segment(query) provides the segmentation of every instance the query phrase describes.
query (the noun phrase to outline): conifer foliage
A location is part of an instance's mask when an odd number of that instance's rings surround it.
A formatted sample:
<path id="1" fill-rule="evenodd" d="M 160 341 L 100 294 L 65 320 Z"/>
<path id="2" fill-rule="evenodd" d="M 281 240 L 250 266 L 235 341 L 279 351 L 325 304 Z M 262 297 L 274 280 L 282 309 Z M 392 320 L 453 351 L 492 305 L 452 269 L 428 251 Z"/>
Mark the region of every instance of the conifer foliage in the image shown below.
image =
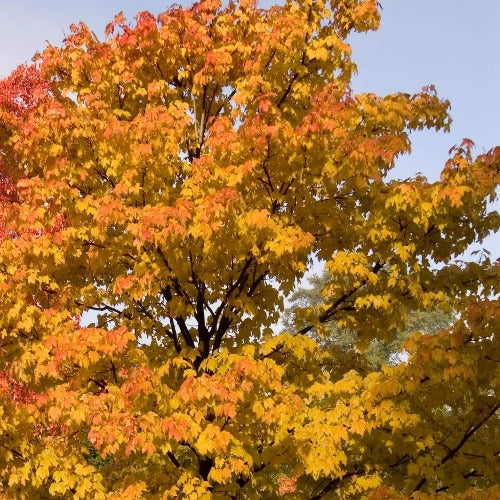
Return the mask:
<path id="1" fill-rule="evenodd" d="M 142 11 L 130 25 L 120 14 L 108 26 L 102 42 L 84 24 L 74 25 L 61 47 L 49 46 L 32 66 L 23 66 L 0 84 L 0 488 L 6 498 L 276 498 L 372 498 L 447 494 L 494 495 L 498 468 L 499 348 L 498 265 L 487 258 L 458 265 L 453 258 L 498 228 L 498 215 L 489 208 L 499 182 L 500 147 L 474 158 L 471 140 L 453 149 L 437 183 L 419 176 L 399 182 L 386 178 L 397 157 L 410 151 L 409 132 L 425 128 L 449 129 L 448 105 L 431 86 L 416 94 L 353 94 L 349 83 L 355 68 L 347 35 L 378 28 L 380 7 L 375 0 L 291 0 L 264 10 L 251 1 L 204 0 L 190 7 L 173 6 L 157 16 Z M 409 360 L 370 373 L 306 334 L 329 323 L 356 333 L 360 348 L 374 339 L 389 341 L 405 327 L 409 312 L 433 308 L 457 311 L 457 324 L 434 335 L 414 333 L 405 342 Z M 284 298 L 310 265 L 312 254 L 325 261 L 329 274 L 321 306 L 300 309 L 300 328 L 276 336 L 270 327 L 278 321 Z"/>

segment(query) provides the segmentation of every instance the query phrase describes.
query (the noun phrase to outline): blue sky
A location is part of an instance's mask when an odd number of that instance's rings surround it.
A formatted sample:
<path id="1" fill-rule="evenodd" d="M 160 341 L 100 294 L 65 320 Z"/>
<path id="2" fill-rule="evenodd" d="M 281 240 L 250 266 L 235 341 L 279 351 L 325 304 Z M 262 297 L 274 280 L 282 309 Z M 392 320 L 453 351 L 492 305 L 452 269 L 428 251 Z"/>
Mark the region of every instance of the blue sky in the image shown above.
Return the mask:
<path id="1" fill-rule="evenodd" d="M 359 73 L 353 83 L 354 91 L 368 91 L 383 94 L 399 91 L 416 93 L 426 84 L 435 84 L 439 94 L 451 101 L 452 128 L 450 133 L 421 132 L 413 135 L 413 155 L 401 159 L 396 172 L 399 177 L 407 177 L 421 171 L 431 180 L 437 179 L 450 147 L 468 136 L 476 143 L 476 152 L 480 153 L 500 143 L 500 66 L 497 61 L 500 48 L 500 0 L 380 0 L 383 8 L 380 31 L 351 37 L 354 59 L 358 65 Z M 0 12 L 0 76 L 5 76 L 21 62 L 29 61 L 37 50 L 43 49 L 46 40 L 58 45 L 71 23 L 82 19 L 101 37 L 105 26 L 120 9 L 130 19 L 138 10 L 149 10 L 155 14 L 164 10 L 171 3 L 155 0 L 83 0 L 79 1 L 57 0 L 3 0 Z M 496 257 L 500 256 L 500 236 L 488 239 L 487 245 Z"/>

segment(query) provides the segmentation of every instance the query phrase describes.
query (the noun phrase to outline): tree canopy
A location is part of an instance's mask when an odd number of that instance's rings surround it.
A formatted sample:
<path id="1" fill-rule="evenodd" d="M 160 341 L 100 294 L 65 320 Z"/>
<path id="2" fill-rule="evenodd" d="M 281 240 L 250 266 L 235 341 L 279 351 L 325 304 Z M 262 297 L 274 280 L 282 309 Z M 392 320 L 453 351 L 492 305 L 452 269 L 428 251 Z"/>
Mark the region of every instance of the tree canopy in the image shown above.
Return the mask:
<path id="1" fill-rule="evenodd" d="M 347 35 L 379 28 L 380 8 L 376 0 L 291 0 L 264 10 L 251 1 L 204 0 L 190 7 L 173 6 L 157 16 L 141 11 L 131 25 L 118 14 L 101 40 L 83 24 L 74 25 L 61 47 L 48 46 L 31 66 L 22 66 L 0 84 L 0 493 L 8 498 L 303 498 L 416 497 L 468 494 L 486 498 L 498 492 L 499 327 L 498 264 L 484 255 L 472 262 L 456 261 L 468 248 L 499 228 L 499 215 L 491 209 L 500 177 L 500 147 L 474 158 L 470 139 L 453 148 L 437 183 L 420 176 L 394 181 L 387 177 L 398 156 L 410 152 L 409 132 L 426 128 L 449 129 L 449 105 L 430 85 L 417 94 L 354 94 L 349 86 L 355 68 Z M 404 342 L 409 361 L 373 371 L 359 368 L 344 351 L 328 349 L 307 334 L 327 324 L 354 332 L 360 348 L 375 339 L 389 342 L 406 327 L 410 312 L 434 309 L 457 312 L 456 324 L 433 335 L 415 332 Z M 313 256 L 325 262 L 330 276 L 322 288 L 323 303 L 296 311 L 299 327 L 277 335 L 273 329 L 283 310 L 284 300 L 311 265 Z"/>

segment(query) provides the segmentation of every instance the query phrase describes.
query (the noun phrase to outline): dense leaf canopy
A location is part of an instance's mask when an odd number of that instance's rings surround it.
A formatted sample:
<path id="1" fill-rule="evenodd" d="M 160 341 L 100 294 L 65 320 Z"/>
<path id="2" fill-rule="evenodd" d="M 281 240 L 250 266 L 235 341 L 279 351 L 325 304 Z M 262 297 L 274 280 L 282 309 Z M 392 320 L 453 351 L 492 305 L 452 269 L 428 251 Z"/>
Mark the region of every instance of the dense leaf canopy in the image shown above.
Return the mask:
<path id="1" fill-rule="evenodd" d="M 251 1 L 206 0 L 186 9 L 175 5 L 156 17 L 144 11 L 130 25 L 118 14 L 101 42 L 84 24 L 74 25 L 61 47 L 48 46 L 32 66 L 20 68 L 0 84 L 0 493 L 10 498 L 275 498 L 344 498 L 452 494 L 494 495 L 498 469 L 499 347 L 498 266 L 483 255 L 477 262 L 457 263 L 456 258 L 499 226 L 499 216 L 489 208 L 500 179 L 500 147 L 475 158 L 470 140 L 453 149 L 437 183 L 420 176 L 400 181 L 387 179 L 397 157 L 410 151 L 409 132 L 425 128 L 449 129 L 448 105 L 430 85 L 417 94 L 353 94 L 349 83 L 356 68 L 346 39 L 350 32 L 377 29 L 380 9 L 376 0 L 287 0 L 284 5 L 261 10 Z M 360 352 L 373 338 L 388 342 L 407 324 L 409 311 L 431 310 L 457 311 L 456 325 L 433 335 L 414 333 L 405 343 L 409 361 L 371 372 L 357 357 L 326 348 L 307 335 L 330 323 L 354 333 Z M 283 300 L 310 267 L 313 256 L 325 262 L 330 277 L 322 291 L 324 302 L 297 311 L 297 328 L 279 335 L 272 332 L 283 308 Z"/>

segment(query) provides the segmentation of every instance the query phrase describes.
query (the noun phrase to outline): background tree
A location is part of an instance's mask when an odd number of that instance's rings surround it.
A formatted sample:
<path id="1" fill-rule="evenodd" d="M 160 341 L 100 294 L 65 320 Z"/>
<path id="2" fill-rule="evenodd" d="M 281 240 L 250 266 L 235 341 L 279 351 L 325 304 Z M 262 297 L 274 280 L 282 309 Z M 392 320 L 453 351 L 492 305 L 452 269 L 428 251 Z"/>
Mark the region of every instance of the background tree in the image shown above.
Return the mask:
<path id="1" fill-rule="evenodd" d="M 407 358 L 402 345 L 411 333 L 420 332 L 427 334 L 432 334 L 450 327 L 454 322 L 455 318 L 453 314 L 440 309 L 430 310 L 409 311 L 405 324 L 405 329 L 395 333 L 390 342 L 385 342 L 374 339 L 366 345 L 360 345 L 355 332 L 337 328 L 335 323 L 325 323 L 317 331 L 313 330 L 309 334 L 316 339 L 324 349 L 340 349 L 343 353 L 344 358 L 354 362 L 354 358 L 362 364 L 366 364 L 371 369 L 380 369 L 383 365 L 394 364 Z M 316 309 L 316 314 L 320 314 L 327 301 L 322 297 L 322 291 L 332 278 L 326 269 L 320 274 L 314 274 L 306 279 L 309 286 L 300 285 L 287 299 L 287 305 L 282 318 L 283 331 L 296 331 L 305 326 L 300 319 L 308 309 Z"/>
<path id="2" fill-rule="evenodd" d="M 470 140 L 453 149 L 439 181 L 431 184 L 422 176 L 395 182 L 386 178 L 397 156 L 410 150 L 409 132 L 423 128 L 449 128 L 448 106 L 430 86 L 417 94 L 353 95 L 348 84 L 355 68 L 346 39 L 350 32 L 376 29 L 380 18 L 376 0 L 292 1 L 263 10 L 247 0 L 228 4 L 207 0 L 188 8 L 173 7 L 156 17 L 143 11 L 131 26 L 118 14 L 101 41 L 83 24 L 73 26 L 62 47 L 48 46 L 34 66 L 50 88 L 15 122 L 9 102 L 2 102 L 0 119 L 7 128 L 2 140 L 17 170 L 16 199 L 4 205 L 0 260 L 0 354 L 5 370 L 0 387 L 0 470 L 4 495 L 15 498 L 65 497 L 82 498 L 270 498 L 283 492 L 296 498 L 355 497 L 364 494 L 456 493 L 471 488 L 494 488 L 498 471 L 498 302 L 490 298 L 498 291 L 498 265 L 487 260 L 457 265 L 453 258 L 498 228 L 498 215 L 488 208 L 499 182 L 500 148 L 474 158 Z M 410 361 L 371 372 L 354 371 L 343 353 L 324 349 L 306 334 L 328 323 L 356 333 L 358 341 L 389 340 L 406 326 L 408 312 L 431 309 L 457 310 L 460 318 L 448 332 L 410 336 L 405 345 Z M 303 311 L 301 329 L 274 336 L 271 329 L 283 307 L 283 299 L 307 270 L 313 254 L 325 261 L 330 277 L 323 290 L 323 305 Z M 95 324 L 81 325 L 80 316 L 93 310 L 100 313 Z M 97 464 L 91 453 L 95 448 L 106 462 Z"/>

